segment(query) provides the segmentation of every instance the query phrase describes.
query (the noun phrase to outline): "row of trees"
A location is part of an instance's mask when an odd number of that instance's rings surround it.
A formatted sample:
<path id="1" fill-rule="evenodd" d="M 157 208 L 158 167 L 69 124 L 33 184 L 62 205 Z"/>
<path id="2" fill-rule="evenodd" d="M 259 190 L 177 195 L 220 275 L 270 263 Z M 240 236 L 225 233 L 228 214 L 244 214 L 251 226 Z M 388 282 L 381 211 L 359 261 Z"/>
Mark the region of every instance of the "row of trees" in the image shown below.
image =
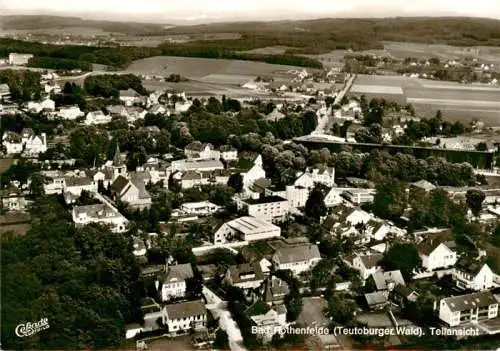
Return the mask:
<path id="1" fill-rule="evenodd" d="M 10 91 L 12 101 L 27 101 L 40 99 L 41 94 L 40 73 L 26 70 L 0 70 L 0 84 L 8 84 Z"/>
<path id="2" fill-rule="evenodd" d="M 115 74 L 117 75 L 106 75 L 90 76 L 85 79 L 84 84 L 85 91 L 89 94 L 94 96 L 98 96 L 106 98 L 118 98 L 120 90 L 134 89 L 139 95 L 145 95 L 146 91 L 142 84 L 141 80 L 136 76 L 132 74 L 121 75 Z"/>

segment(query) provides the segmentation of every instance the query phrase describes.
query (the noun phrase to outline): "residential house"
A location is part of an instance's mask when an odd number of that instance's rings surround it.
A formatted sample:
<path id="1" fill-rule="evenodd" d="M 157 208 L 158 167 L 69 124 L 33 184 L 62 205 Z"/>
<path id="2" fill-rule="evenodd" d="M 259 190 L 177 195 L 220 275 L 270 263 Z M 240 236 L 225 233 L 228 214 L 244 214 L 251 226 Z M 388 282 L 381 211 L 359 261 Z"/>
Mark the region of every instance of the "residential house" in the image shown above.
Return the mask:
<path id="1" fill-rule="evenodd" d="M 172 161 L 171 168 L 172 172 L 181 171 L 209 171 L 220 170 L 224 169 L 224 165 L 220 160 L 216 159 L 184 159 L 180 160 Z"/>
<path id="2" fill-rule="evenodd" d="M 10 131 L 6 131 L 3 135 L 2 140 L 2 144 L 6 149 L 7 154 L 18 154 L 22 153 L 23 149 L 23 145 L 21 135 L 18 134 Z"/>
<path id="3" fill-rule="evenodd" d="M 60 110 L 55 113 L 57 117 L 67 120 L 74 120 L 76 119 L 84 116 L 84 112 L 80 110 L 81 109 L 77 106 L 70 106 L 66 107 L 61 107 L 58 109 Z"/>
<path id="4" fill-rule="evenodd" d="M 388 299 L 388 295 L 386 292 L 376 291 L 377 292 L 373 292 L 364 294 L 365 299 L 369 308 L 372 310 L 379 310 L 385 308 L 389 302 Z"/>
<path id="5" fill-rule="evenodd" d="M 0 84 L 0 102 L 2 102 L 10 99 L 10 89 L 8 85 L 6 84 Z"/>
<path id="6" fill-rule="evenodd" d="M 180 180 L 182 189 L 187 189 L 204 185 L 227 185 L 228 179 L 229 181 L 230 172 L 226 170 L 215 170 L 213 171 L 192 171 L 180 172 L 181 177 Z M 177 179 L 177 174 L 174 174 L 174 179 Z"/>
<path id="7" fill-rule="evenodd" d="M 258 262 L 253 262 L 230 266 L 227 271 L 224 278 L 225 283 L 245 290 L 248 289 L 255 289 L 261 286 L 264 280 L 264 275 Z"/>
<path id="8" fill-rule="evenodd" d="M 28 110 L 35 113 L 39 113 L 42 111 L 55 111 L 55 101 L 52 100 L 48 98 L 40 102 L 36 102 L 32 101 L 28 102 L 27 107 Z"/>
<path id="9" fill-rule="evenodd" d="M 44 192 L 46 195 L 57 194 L 62 194 L 64 190 L 66 183 L 66 175 L 62 172 L 58 170 L 50 170 L 48 171 L 41 171 L 42 177 L 43 175 L 45 179 L 44 184 Z"/>
<path id="10" fill-rule="evenodd" d="M 224 244 L 233 241 L 249 241 L 262 240 L 281 236 L 281 228 L 273 224 L 258 218 L 246 216 L 224 223 L 215 233 L 214 236 L 214 244 Z"/>
<path id="11" fill-rule="evenodd" d="M 319 183 L 324 185 L 330 188 L 336 186 L 335 181 L 335 170 L 333 167 L 321 166 L 319 167 L 308 167 L 304 174 L 309 174 L 312 179 L 313 183 Z"/>
<path id="12" fill-rule="evenodd" d="M 11 184 L 5 189 L 0 191 L 0 197 L 3 210 L 12 211 L 24 211 L 27 207 L 27 201 L 21 191 L 16 186 Z"/>
<path id="13" fill-rule="evenodd" d="M 247 199 L 242 199 L 239 197 L 235 197 L 238 210 L 245 211 L 247 215 L 262 219 L 271 222 L 281 222 L 285 220 L 289 213 L 290 209 L 288 200 L 278 196 L 262 196 L 256 199 L 251 198 Z"/>
<path id="14" fill-rule="evenodd" d="M 233 161 L 237 161 L 238 159 L 238 153 L 237 149 L 229 145 L 224 145 L 219 148 L 220 156 L 221 159 L 227 162 Z"/>
<path id="15" fill-rule="evenodd" d="M 183 213 L 188 215 L 203 216 L 210 216 L 214 214 L 219 211 L 221 207 L 212 203 L 208 201 L 204 201 L 200 202 L 195 202 L 185 203 L 181 205 L 180 209 Z"/>
<path id="16" fill-rule="evenodd" d="M 445 269 L 453 267 L 457 261 L 457 254 L 454 250 L 456 244 L 452 241 L 443 241 L 438 238 L 434 238 L 431 236 L 420 243 L 418 246 L 419 255 L 422 260 L 422 265 L 426 270 L 431 271 L 439 269 Z"/>
<path id="17" fill-rule="evenodd" d="M 204 160 L 219 159 L 220 157 L 220 152 L 214 149 L 213 145 L 209 143 L 202 143 L 198 141 L 194 141 L 186 146 L 184 150 L 185 155 L 189 159 L 200 159 Z"/>
<path id="18" fill-rule="evenodd" d="M 396 285 L 391 296 L 391 297 L 400 307 L 404 307 L 408 302 L 416 302 L 419 296 L 418 292 L 409 288 L 408 286 L 402 285 Z"/>
<path id="19" fill-rule="evenodd" d="M 369 277 L 376 272 L 381 269 L 380 262 L 383 258 L 383 254 L 368 254 L 364 255 L 358 255 L 354 258 L 352 263 L 353 267 L 359 271 L 362 279 L 365 280 Z"/>
<path id="20" fill-rule="evenodd" d="M 138 257 L 142 257 L 146 255 L 147 251 L 147 248 L 145 243 L 144 240 L 140 239 L 141 238 L 134 237 L 133 240 L 133 252 L 134 256 Z"/>
<path id="21" fill-rule="evenodd" d="M 317 245 L 313 244 L 302 244 L 298 245 L 280 248 L 274 253 L 272 259 L 275 270 L 284 270 L 289 269 L 296 275 L 310 270 L 322 259 Z"/>
<path id="22" fill-rule="evenodd" d="M 287 310 L 284 304 L 275 305 L 270 307 L 257 301 L 256 305 L 259 304 L 257 308 L 251 307 L 247 313 L 255 325 L 257 333 L 257 337 L 265 344 L 270 342 L 275 334 L 279 334 L 284 329 L 288 326 L 286 319 Z"/>
<path id="23" fill-rule="evenodd" d="M 389 224 L 380 220 L 370 219 L 363 227 L 363 234 L 369 239 L 377 241 L 381 241 L 385 239 L 387 235 L 392 234 L 398 236 L 402 236 L 407 232 L 397 227 Z"/>
<path id="24" fill-rule="evenodd" d="M 395 287 L 399 285 L 404 286 L 406 285 L 403 277 L 400 270 L 391 271 L 387 271 L 383 272 L 382 270 L 377 270 L 379 271 L 374 272 L 371 277 L 373 280 L 377 291 L 393 291 Z"/>
<path id="25" fill-rule="evenodd" d="M 174 109 L 176 113 L 183 113 L 187 112 L 192 105 L 194 103 L 190 100 L 185 100 L 187 101 L 181 101 L 175 102 Z"/>
<path id="26" fill-rule="evenodd" d="M 243 186 L 244 192 L 248 194 L 252 192 L 250 188 L 256 180 L 261 179 L 266 177 L 266 173 L 263 167 L 263 163 L 261 155 L 258 155 L 253 162 L 252 166 L 249 170 L 245 172 L 241 172 L 243 179 Z"/>
<path id="27" fill-rule="evenodd" d="M 70 193 L 73 197 L 77 198 L 81 196 L 82 191 L 97 192 L 97 184 L 92 178 L 87 176 L 83 171 L 73 176 L 64 176 L 63 191 L 65 195 Z"/>
<path id="28" fill-rule="evenodd" d="M 119 93 L 119 100 L 123 102 L 126 106 L 131 106 L 135 103 L 140 102 L 140 94 L 139 94 L 133 89 L 129 88 L 128 90 L 120 90 Z"/>
<path id="29" fill-rule="evenodd" d="M 14 65 L 18 66 L 23 65 L 27 65 L 30 59 L 34 57 L 34 54 L 11 53 L 9 55 L 9 60 L 8 58 L 9 65 Z"/>
<path id="30" fill-rule="evenodd" d="M 37 156 L 41 153 L 47 152 L 47 138 L 45 133 L 43 133 L 39 136 L 34 134 L 34 132 L 30 129 L 25 128 L 22 133 L 22 141 L 24 145 L 24 154 L 31 156 Z"/>
<path id="31" fill-rule="evenodd" d="M 201 330 L 206 328 L 207 318 L 207 311 L 205 305 L 202 301 L 198 300 L 196 301 L 190 301 L 173 304 L 169 304 L 164 307 L 163 323 L 167 326 L 170 333 L 173 333 L 181 331 L 187 331 L 192 329 L 197 330 Z"/>
<path id="32" fill-rule="evenodd" d="M 270 276 L 265 280 L 264 285 L 263 299 L 265 303 L 272 304 L 282 304 L 286 295 L 290 292 L 289 286 L 286 282 L 279 278 L 275 276 Z"/>
<path id="33" fill-rule="evenodd" d="M 369 203 L 373 202 L 375 193 L 375 189 L 352 188 L 347 190 L 346 190 L 342 193 L 344 197 L 352 203 L 358 205 Z"/>
<path id="34" fill-rule="evenodd" d="M 117 209 L 108 204 L 95 204 L 97 205 L 74 206 L 72 212 L 72 217 L 76 226 L 83 226 L 92 223 L 97 223 L 111 226 L 110 227 L 113 232 L 124 232 L 127 230 L 128 220 L 124 216 L 119 213 Z"/>
<path id="35" fill-rule="evenodd" d="M 353 226 L 357 226 L 358 225 L 367 223 L 372 220 L 373 216 L 365 211 L 357 209 L 351 209 L 349 213 L 346 216 L 344 222 Z"/>
<path id="36" fill-rule="evenodd" d="M 437 187 L 433 184 L 425 180 L 419 180 L 421 181 L 414 182 L 410 184 L 410 191 L 412 187 L 415 188 L 423 190 L 426 192 L 429 192 L 436 189 Z"/>
<path id="37" fill-rule="evenodd" d="M 161 283 L 161 289 L 160 296 L 162 301 L 168 301 L 174 298 L 181 298 L 185 296 L 186 292 L 186 280 L 190 279 L 194 277 L 194 275 L 191 264 L 177 264 L 179 265 L 167 266 L 166 269 L 166 273 L 160 280 L 157 284 Z"/>
<path id="38" fill-rule="evenodd" d="M 84 123 L 87 125 L 97 125 L 106 124 L 112 121 L 112 116 L 110 115 L 106 115 L 100 110 L 97 111 L 92 111 L 88 113 L 87 114 Z"/>
<path id="39" fill-rule="evenodd" d="M 456 283 L 457 287 L 466 290 L 482 291 L 490 289 L 497 286 L 495 279 L 496 275 L 486 263 L 481 263 L 476 261 L 472 262 L 467 260 L 457 261 L 452 274 L 453 279 Z"/>
<path id="40" fill-rule="evenodd" d="M 155 115 L 160 115 L 167 114 L 167 116 L 170 116 L 170 114 L 164 106 L 159 104 L 155 104 L 150 108 L 148 112 Z"/>
<path id="41" fill-rule="evenodd" d="M 114 181 L 111 186 L 112 193 L 113 193 L 116 199 L 126 204 L 131 207 L 140 209 L 149 208 L 152 203 L 151 195 L 147 191 L 143 180 L 133 176 L 131 180 L 126 179 L 124 176 L 120 175 Z"/>
<path id="42" fill-rule="evenodd" d="M 331 188 L 327 193 L 324 198 L 324 202 L 327 207 L 329 208 L 337 206 L 343 203 L 344 201 L 338 190 L 335 188 Z"/>
<path id="43" fill-rule="evenodd" d="M 495 318 L 498 316 L 498 302 L 492 293 L 488 291 L 464 295 L 445 298 L 440 301 L 439 306 L 439 318 L 450 327 L 456 327 L 462 325 L 469 325 Z"/>

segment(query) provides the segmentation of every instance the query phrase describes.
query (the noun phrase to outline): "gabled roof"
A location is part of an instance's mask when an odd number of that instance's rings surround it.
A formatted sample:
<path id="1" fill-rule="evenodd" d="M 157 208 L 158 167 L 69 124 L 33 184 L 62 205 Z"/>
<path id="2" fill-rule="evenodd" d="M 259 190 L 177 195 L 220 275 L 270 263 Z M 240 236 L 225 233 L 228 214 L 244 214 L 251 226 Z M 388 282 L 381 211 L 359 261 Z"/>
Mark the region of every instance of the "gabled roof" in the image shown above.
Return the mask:
<path id="1" fill-rule="evenodd" d="M 319 250 L 317 245 L 313 244 L 307 244 L 303 245 L 288 247 L 280 248 L 274 253 L 273 259 L 277 260 L 280 264 L 304 261 L 308 261 L 312 259 L 320 259 L 321 257 Z"/>
<path id="2" fill-rule="evenodd" d="M 195 301 L 191 301 L 173 304 L 165 305 L 165 311 L 168 319 L 172 320 L 191 317 L 206 314 L 206 309 L 205 305 L 202 301 L 199 300 Z"/>
<path id="3" fill-rule="evenodd" d="M 387 303 L 388 300 L 386 295 L 382 292 L 371 292 L 373 293 L 368 293 L 364 295 L 367 302 L 369 306 L 373 306 Z"/>
<path id="4" fill-rule="evenodd" d="M 8 94 L 10 91 L 10 89 L 8 85 L 6 84 L 0 84 L 0 94 Z"/>
<path id="5" fill-rule="evenodd" d="M 376 286 L 377 290 L 386 290 L 389 283 L 393 283 L 395 286 L 400 285 L 404 286 L 405 284 L 404 278 L 399 270 L 389 271 L 385 272 L 379 271 L 375 272 L 372 276 Z"/>
<path id="6" fill-rule="evenodd" d="M 167 272 L 164 279 L 163 278 L 163 283 L 168 283 L 172 281 L 183 281 L 190 278 L 194 277 L 194 275 L 191 264 L 178 264 L 180 265 L 176 265 L 167 267 Z"/>
<path id="7" fill-rule="evenodd" d="M 264 296 L 264 302 L 271 302 L 275 300 L 282 300 L 289 292 L 289 287 L 287 283 L 278 277 L 272 276 L 266 280 Z"/>
<path id="8" fill-rule="evenodd" d="M 425 180 L 421 180 L 410 184 L 413 186 L 429 191 L 436 189 L 436 186 L 433 184 Z"/>
<path id="9" fill-rule="evenodd" d="M 476 276 L 481 270 L 484 266 L 487 266 L 491 271 L 491 269 L 486 263 L 479 261 L 475 261 L 465 258 L 460 260 L 456 263 L 455 268 L 461 271 L 473 275 L 471 276 Z"/>
<path id="10" fill-rule="evenodd" d="M 126 90 L 120 90 L 119 95 L 121 97 L 136 97 L 140 96 L 134 89 L 130 88 Z"/>
<path id="11" fill-rule="evenodd" d="M 498 303 L 494 296 L 489 290 L 485 292 L 481 292 L 458 296 L 445 298 L 443 300 L 446 305 L 448 305 L 449 309 L 454 312 L 459 311 L 464 311 L 469 310 L 475 308 L 481 308 L 489 306 L 489 305 Z"/>
<path id="12" fill-rule="evenodd" d="M 112 184 L 111 187 L 112 190 L 117 193 L 120 194 L 129 186 L 130 181 L 124 177 L 120 175 L 121 176 L 118 176 Z"/>
<path id="13" fill-rule="evenodd" d="M 448 249 L 452 250 L 455 245 L 455 243 L 451 241 L 452 242 L 445 240 L 448 238 L 444 237 L 430 237 L 421 242 L 418 246 L 418 250 L 420 254 L 428 256 L 430 254 L 441 244 L 444 244 Z"/>
<path id="14" fill-rule="evenodd" d="M 373 254 L 369 255 L 364 255 L 360 256 L 360 258 L 363 264 L 366 268 L 370 268 L 378 266 L 380 261 L 383 259 L 383 255 L 381 254 Z"/>
<path id="15" fill-rule="evenodd" d="M 186 150 L 198 152 L 202 151 L 208 146 L 209 148 L 213 150 L 213 145 L 209 143 L 202 143 L 198 141 L 194 141 L 186 146 L 185 149 Z"/>
<path id="16" fill-rule="evenodd" d="M 261 268 L 258 262 L 255 262 L 251 264 L 245 263 L 243 264 L 230 266 L 228 269 L 229 274 L 233 283 L 234 284 L 252 281 L 257 281 L 265 279 L 261 269 Z"/>

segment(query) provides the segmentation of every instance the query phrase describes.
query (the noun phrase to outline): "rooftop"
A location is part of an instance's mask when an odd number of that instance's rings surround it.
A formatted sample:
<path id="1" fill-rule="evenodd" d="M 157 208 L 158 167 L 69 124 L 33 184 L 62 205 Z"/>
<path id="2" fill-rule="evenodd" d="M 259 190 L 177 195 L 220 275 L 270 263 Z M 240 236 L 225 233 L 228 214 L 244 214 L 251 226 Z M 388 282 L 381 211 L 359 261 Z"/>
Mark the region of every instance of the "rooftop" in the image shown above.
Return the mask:
<path id="1" fill-rule="evenodd" d="M 281 248 L 277 250 L 274 256 L 279 262 L 280 264 L 287 263 L 305 261 L 316 258 L 318 259 L 322 258 L 319 252 L 318 246 L 314 244 L 303 244 L 303 245 Z"/>
<path id="2" fill-rule="evenodd" d="M 269 231 L 279 229 L 276 225 L 254 217 L 248 216 L 244 216 L 231 221 L 226 223 L 229 227 L 244 234 L 250 234 L 259 233 L 263 231 Z"/>
<path id="3" fill-rule="evenodd" d="M 196 301 L 191 301 L 173 304 L 165 305 L 165 311 L 168 319 L 176 319 L 187 318 L 192 316 L 196 316 L 206 314 L 206 310 L 205 305 L 200 299 Z"/>
<path id="4" fill-rule="evenodd" d="M 164 283 L 168 283 L 174 281 L 183 281 L 187 279 L 191 278 L 194 276 L 191 264 L 178 264 L 180 265 L 176 265 L 167 267 L 167 272 L 163 281 Z"/>
<path id="5" fill-rule="evenodd" d="M 286 202 L 287 200 L 279 196 L 267 196 L 263 197 L 259 197 L 258 199 L 251 199 L 251 198 L 244 201 L 246 203 L 251 205 L 256 204 L 261 204 L 277 202 Z"/>
<path id="6" fill-rule="evenodd" d="M 475 308 L 480 308 L 487 307 L 492 304 L 498 303 L 493 294 L 489 291 L 484 291 L 486 292 L 481 292 L 458 296 L 443 299 L 444 303 L 449 307 L 451 311 L 464 311 L 469 310 Z"/>
<path id="7" fill-rule="evenodd" d="M 252 264 L 245 263 L 243 264 L 230 266 L 228 269 L 229 274 L 233 283 L 240 283 L 244 282 L 253 281 L 263 280 L 264 278 L 261 268 L 257 261 Z"/>

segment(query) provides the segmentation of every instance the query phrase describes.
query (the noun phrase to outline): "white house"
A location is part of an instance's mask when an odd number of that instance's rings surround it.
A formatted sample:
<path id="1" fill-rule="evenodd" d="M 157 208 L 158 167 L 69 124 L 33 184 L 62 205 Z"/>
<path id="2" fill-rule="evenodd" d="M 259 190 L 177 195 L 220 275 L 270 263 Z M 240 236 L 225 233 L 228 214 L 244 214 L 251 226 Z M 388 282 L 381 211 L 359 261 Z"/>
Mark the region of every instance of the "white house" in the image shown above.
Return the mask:
<path id="1" fill-rule="evenodd" d="M 345 218 L 345 222 L 353 226 L 360 225 L 358 224 L 364 223 L 368 223 L 373 217 L 368 212 L 361 210 L 357 209 L 353 209 Z"/>
<path id="2" fill-rule="evenodd" d="M 319 183 L 331 188 L 335 186 L 335 169 L 332 167 L 321 166 L 323 167 L 308 167 L 305 172 L 305 174 L 309 174 L 311 176 L 313 183 Z"/>
<path id="3" fill-rule="evenodd" d="M 237 161 L 238 159 L 238 153 L 237 149 L 229 145 L 224 145 L 219 148 L 221 160 L 222 159 L 225 161 Z"/>
<path id="4" fill-rule="evenodd" d="M 190 301 L 173 304 L 169 304 L 164 307 L 164 314 L 163 323 L 168 326 L 169 333 L 172 333 L 182 331 L 188 331 L 192 329 L 197 330 L 201 330 L 206 328 L 207 318 L 207 311 L 205 305 L 202 301 L 199 300 L 195 301 Z"/>
<path id="5" fill-rule="evenodd" d="M 187 112 L 192 105 L 193 104 L 192 101 L 188 100 L 186 101 L 180 102 L 176 102 L 174 108 L 176 113 L 182 113 Z"/>
<path id="6" fill-rule="evenodd" d="M 32 54 L 26 54 L 14 53 L 10 53 L 9 56 L 9 60 L 8 58 L 9 65 L 27 65 L 30 59 L 34 57 L 34 55 Z"/>
<path id="7" fill-rule="evenodd" d="M 10 98 L 10 89 L 8 85 L 6 84 L 0 84 L 0 102 L 1 102 Z"/>
<path id="8" fill-rule="evenodd" d="M 258 262 L 251 263 L 253 264 L 246 263 L 238 265 L 233 265 L 229 267 L 225 274 L 224 281 L 228 284 L 243 289 L 255 289 L 261 286 L 265 278 L 260 266 Z"/>
<path id="9" fill-rule="evenodd" d="M 55 102 L 48 98 L 40 102 L 29 101 L 27 107 L 28 110 L 33 112 L 38 113 L 44 110 L 53 111 L 55 110 Z"/>
<path id="10" fill-rule="evenodd" d="M 214 236 L 214 244 L 224 244 L 233 241 L 249 241 L 262 240 L 281 236 L 281 228 L 273 224 L 258 218 L 246 216 L 224 223 L 215 233 Z"/>
<path id="11" fill-rule="evenodd" d="M 180 265 L 168 266 L 166 268 L 166 273 L 164 277 L 160 280 L 161 286 L 161 297 L 162 301 L 167 301 L 173 298 L 177 298 L 184 297 L 186 293 L 186 280 L 194 277 L 194 276 L 191 264 L 178 264 Z"/>
<path id="12" fill-rule="evenodd" d="M 127 230 L 128 220 L 113 207 L 107 204 L 95 204 L 97 205 L 74 206 L 72 213 L 73 220 L 76 226 L 83 226 L 92 223 L 98 223 L 106 225 L 110 225 L 113 232 L 124 232 Z"/>
<path id="13" fill-rule="evenodd" d="M 220 170 L 224 169 L 224 165 L 220 160 L 216 159 L 184 159 L 180 160 L 172 161 L 171 166 L 171 172 L 180 171 L 209 171 Z"/>
<path id="14" fill-rule="evenodd" d="M 203 159 L 207 160 L 214 159 L 220 159 L 220 152 L 214 149 L 213 145 L 209 143 L 203 143 L 196 141 L 187 145 L 184 150 L 185 154 L 188 159 Z"/>
<path id="15" fill-rule="evenodd" d="M 63 186 L 63 193 L 68 194 L 66 193 L 71 193 L 75 197 L 79 197 L 83 191 L 96 192 L 97 190 L 97 183 L 93 179 L 89 177 L 84 174 L 82 177 L 81 175 L 75 176 L 65 176 Z"/>
<path id="16" fill-rule="evenodd" d="M 304 244 L 300 245 L 280 248 L 274 253 L 272 259 L 275 270 L 291 270 L 296 275 L 297 275 L 303 272 L 311 270 L 321 259 L 318 246 L 314 244 Z"/>
<path id="17" fill-rule="evenodd" d="M 478 262 L 471 262 L 463 261 L 456 264 L 452 274 L 454 280 L 459 288 L 466 290 L 482 291 L 490 289 L 497 286 L 495 279 L 496 275 L 486 263 L 482 264 Z"/>
<path id="18" fill-rule="evenodd" d="M 128 90 L 120 90 L 119 93 L 119 100 L 123 102 L 126 106 L 131 106 L 135 103 L 140 101 L 140 95 L 133 89 L 129 88 Z"/>
<path id="19" fill-rule="evenodd" d="M 334 207 L 339 205 L 343 203 L 344 201 L 340 194 L 340 192 L 335 188 L 331 188 L 325 196 L 324 201 L 325 205 L 328 207 Z"/>
<path id="20" fill-rule="evenodd" d="M 181 176 L 181 189 L 187 189 L 204 185 L 216 185 L 214 184 L 223 185 L 227 185 L 229 178 L 229 171 L 225 170 L 216 170 L 212 171 L 192 171 L 180 172 Z M 177 174 L 174 174 L 174 177 L 177 177 Z"/>
<path id="21" fill-rule="evenodd" d="M 61 107 L 57 113 L 56 111 L 56 116 L 63 119 L 68 120 L 74 120 L 76 119 L 84 116 L 84 112 L 80 110 L 81 109 L 77 106 L 71 106 L 67 107 Z"/>
<path id="22" fill-rule="evenodd" d="M 261 155 L 258 155 L 255 160 L 254 159 L 253 165 L 248 171 L 244 172 L 241 173 L 241 174 L 243 178 L 243 187 L 246 193 L 247 192 L 251 192 L 250 189 L 251 186 L 256 180 L 261 179 L 266 177 L 266 174 L 264 169 L 263 168 L 263 163 Z"/>
<path id="23" fill-rule="evenodd" d="M 13 132 L 8 131 L 3 134 L 2 140 L 2 144 L 6 149 L 7 154 L 15 154 L 22 153 L 23 149 L 23 144 L 22 142 L 21 135 L 18 134 Z"/>
<path id="24" fill-rule="evenodd" d="M 285 220 L 291 210 L 287 199 L 277 196 L 263 196 L 256 199 L 251 198 L 247 199 L 242 199 L 239 197 L 235 197 L 236 203 L 238 210 L 245 211 L 247 215 L 271 222 L 281 222 Z"/>
<path id="25" fill-rule="evenodd" d="M 343 196 L 348 200 L 354 204 L 359 205 L 373 202 L 375 193 L 375 189 L 352 188 L 347 190 L 343 191 Z"/>
<path id="26" fill-rule="evenodd" d="M 381 269 L 380 262 L 384 256 L 380 254 L 370 254 L 368 255 L 357 255 L 353 260 L 353 267 L 359 271 L 362 279 L 365 280 L 380 269 Z"/>
<path id="27" fill-rule="evenodd" d="M 457 261 L 457 254 L 453 249 L 455 245 L 453 242 L 442 242 L 439 240 L 430 238 L 420 243 L 418 247 L 419 255 L 422 260 L 422 266 L 428 270 L 428 271 L 432 271 L 438 269 L 443 269 L 453 267 Z"/>
<path id="28" fill-rule="evenodd" d="M 95 125 L 106 124 L 112 121 L 112 116 L 110 115 L 106 115 L 100 110 L 97 111 L 94 111 L 87 113 L 85 120 L 85 124 L 88 125 Z"/>
<path id="29" fill-rule="evenodd" d="M 450 327 L 456 327 L 464 324 L 469 325 L 495 318 L 498 316 L 498 302 L 492 293 L 488 291 L 464 295 L 445 298 L 440 301 L 439 308 L 439 318 Z"/>
<path id="30" fill-rule="evenodd" d="M 184 213 L 188 215 L 204 216 L 208 216 L 212 215 L 217 212 L 221 209 L 221 207 L 212 203 L 208 201 L 203 201 L 201 202 L 195 202 L 185 203 L 181 205 L 180 210 Z"/>
<path id="31" fill-rule="evenodd" d="M 265 344 L 271 341 L 274 335 L 280 333 L 280 331 L 287 327 L 288 323 L 287 324 L 286 318 L 287 310 L 284 304 L 281 304 L 268 308 L 267 312 L 258 314 L 250 313 L 250 318 L 256 326 L 252 326 L 252 330 L 255 327 L 255 333 L 260 340 Z"/>
<path id="32" fill-rule="evenodd" d="M 47 138 L 45 133 L 43 133 L 39 136 L 34 133 L 32 129 L 28 128 L 24 128 L 21 134 L 21 140 L 24 147 L 24 153 L 31 156 L 36 156 L 43 152 L 47 151 Z"/>
<path id="33" fill-rule="evenodd" d="M 0 203 L 5 210 L 12 211 L 24 211 L 27 206 L 27 202 L 24 196 L 15 185 L 10 185 L 6 190 L 0 190 Z"/>

